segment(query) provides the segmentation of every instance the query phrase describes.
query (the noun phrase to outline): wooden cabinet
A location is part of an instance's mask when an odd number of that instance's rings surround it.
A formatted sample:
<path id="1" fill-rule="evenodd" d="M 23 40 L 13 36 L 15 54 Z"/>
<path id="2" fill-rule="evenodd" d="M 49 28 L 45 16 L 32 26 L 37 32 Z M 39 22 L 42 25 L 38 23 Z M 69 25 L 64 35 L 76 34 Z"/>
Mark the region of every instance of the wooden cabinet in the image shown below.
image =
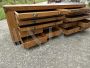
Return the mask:
<path id="1" fill-rule="evenodd" d="M 90 17 L 89 13 L 88 15 L 89 9 L 85 8 L 85 4 L 71 4 L 63 3 L 65 4 L 59 3 L 57 4 L 45 4 L 39 5 L 41 4 L 27 5 L 5 5 L 4 8 L 6 15 L 7 21 L 11 35 L 13 42 L 16 43 L 21 42 L 22 46 L 23 47 L 25 48 L 29 48 L 35 46 L 35 45 L 39 45 L 48 41 L 48 39 L 53 37 L 61 35 L 63 32 L 66 35 L 68 35 L 81 31 L 82 28 L 87 28 L 87 27 L 89 28 L 90 27 L 90 23 L 89 23 L 90 21 L 84 20 L 89 17 Z M 51 32 L 50 30 L 49 32 L 49 28 L 52 28 Z M 58 1 L 62 1 L 60 0 L 55 0 Z"/>

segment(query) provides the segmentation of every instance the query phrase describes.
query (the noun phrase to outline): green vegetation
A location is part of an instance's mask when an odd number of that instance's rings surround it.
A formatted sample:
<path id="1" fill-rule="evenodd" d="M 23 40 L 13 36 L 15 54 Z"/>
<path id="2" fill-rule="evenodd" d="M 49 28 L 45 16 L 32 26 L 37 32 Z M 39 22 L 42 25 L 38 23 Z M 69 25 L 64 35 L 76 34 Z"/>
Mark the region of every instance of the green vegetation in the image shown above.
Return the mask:
<path id="1" fill-rule="evenodd" d="M 34 1 L 36 2 L 34 3 L 42 2 L 46 1 L 47 0 L 0 0 L 0 20 L 5 19 L 5 14 L 2 6 L 6 4 L 30 4 L 35 2 Z"/>
<path id="2" fill-rule="evenodd" d="M 90 6 L 90 1 L 88 5 Z"/>
<path id="3" fill-rule="evenodd" d="M 5 18 L 5 14 L 3 8 L 0 8 L 0 20 L 1 20 Z"/>

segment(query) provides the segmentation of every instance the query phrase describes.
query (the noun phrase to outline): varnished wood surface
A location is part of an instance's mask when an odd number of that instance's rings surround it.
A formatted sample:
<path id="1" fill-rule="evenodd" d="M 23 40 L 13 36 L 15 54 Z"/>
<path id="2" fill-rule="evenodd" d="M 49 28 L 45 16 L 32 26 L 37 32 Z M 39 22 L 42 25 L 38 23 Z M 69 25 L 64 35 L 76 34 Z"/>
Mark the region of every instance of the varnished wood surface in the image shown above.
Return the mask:
<path id="1" fill-rule="evenodd" d="M 49 4 L 45 3 L 42 3 L 38 4 L 28 4 L 24 5 L 26 4 L 22 5 L 24 4 L 20 5 L 22 4 L 18 5 L 4 5 L 4 9 L 7 10 L 17 11 L 21 11 L 24 10 L 22 11 L 33 10 L 39 10 L 52 9 L 59 9 L 63 8 L 61 9 L 68 8 L 78 8 L 85 7 L 85 4 L 79 3 L 53 3 Z"/>
<path id="2" fill-rule="evenodd" d="M 39 18 L 51 16 L 58 15 L 60 13 L 57 11 L 44 11 L 42 12 L 32 12 L 20 13 L 16 13 L 19 20 L 20 19 L 25 19 L 30 18 L 28 19 L 33 18 L 38 18 L 39 16 Z"/>
<path id="3" fill-rule="evenodd" d="M 38 29 L 41 29 L 53 26 L 58 25 L 63 23 L 63 21 L 57 21 L 55 22 L 51 22 L 46 24 L 42 24 L 34 26 L 22 27 L 21 29 L 19 26 L 19 30 L 22 31 L 26 31 Z"/>
<path id="4" fill-rule="evenodd" d="M 58 9 L 60 15 L 61 14 L 68 15 L 69 16 L 76 15 L 80 15 L 85 14 L 89 12 L 90 12 L 90 9 L 85 7 L 84 8 L 74 9 Z"/>
<path id="5" fill-rule="evenodd" d="M 18 22 L 19 26 L 26 25 L 34 24 L 41 23 L 51 22 L 52 21 L 61 20 L 65 19 L 65 16 L 59 16 L 57 17 L 53 17 L 40 19 L 34 20 L 19 20 Z"/>
<path id="6" fill-rule="evenodd" d="M 23 45 L 24 48 L 28 48 L 36 45 L 37 43 L 36 44 L 35 39 L 32 38 L 27 40 L 22 40 L 23 36 L 25 39 L 28 35 L 30 37 L 32 33 L 29 32 L 28 34 L 28 31 L 32 31 L 35 33 L 32 35 L 43 34 L 44 34 L 44 36 L 40 35 L 37 38 L 41 40 L 41 43 L 43 43 L 47 41 L 48 37 L 48 36 L 43 33 L 45 33 L 44 30 L 50 27 L 57 27 L 57 25 L 59 29 L 62 28 L 58 26 L 62 24 L 65 23 L 69 23 L 69 22 L 71 23 L 72 21 L 72 24 L 64 26 L 66 27 L 68 26 L 72 27 L 73 24 L 73 28 L 74 27 L 76 28 L 66 29 L 67 28 L 63 29 L 64 34 L 69 35 L 73 33 L 79 32 L 81 27 L 75 27 L 76 23 L 75 25 L 73 21 L 76 21 L 84 19 L 90 17 L 89 13 L 87 16 L 73 17 L 69 17 L 64 15 L 63 12 L 67 14 L 72 14 L 74 13 L 79 14 L 80 12 L 84 13 L 89 10 L 86 10 L 85 5 L 86 4 L 76 3 L 53 3 L 49 4 L 45 3 L 40 3 L 42 4 L 38 4 L 22 5 L 5 5 L 4 8 L 8 21 L 8 23 L 11 34 L 13 41 L 16 42 L 21 41 Z M 53 36 L 59 36 L 62 32 L 63 31 L 56 30 L 55 32 L 47 33 L 49 34 L 53 34 Z M 61 9 L 63 9 L 66 11 L 62 11 L 61 13 Z M 86 23 L 81 23 L 81 25 L 84 24 Z M 85 9 L 81 9 L 84 8 L 85 8 Z M 83 11 L 84 10 L 86 11 Z"/>
<path id="7" fill-rule="evenodd" d="M 78 16 L 76 17 L 67 18 L 63 21 L 66 22 L 72 22 L 82 20 L 90 17 L 90 13 L 89 15 Z"/>
<path id="8" fill-rule="evenodd" d="M 76 26 L 78 27 L 74 27 L 70 29 L 63 29 L 63 33 L 66 35 L 70 35 L 74 33 L 76 33 L 80 31 L 80 27 Z"/>

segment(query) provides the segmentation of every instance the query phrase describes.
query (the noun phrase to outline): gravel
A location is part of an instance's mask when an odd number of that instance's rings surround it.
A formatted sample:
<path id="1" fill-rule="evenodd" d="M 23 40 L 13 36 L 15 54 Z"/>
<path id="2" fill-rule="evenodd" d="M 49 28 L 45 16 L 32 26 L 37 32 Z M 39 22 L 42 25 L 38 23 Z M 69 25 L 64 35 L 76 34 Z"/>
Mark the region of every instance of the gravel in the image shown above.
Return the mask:
<path id="1" fill-rule="evenodd" d="M 87 30 L 70 36 L 62 36 L 64 35 L 55 38 L 46 43 L 41 45 L 42 46 L 37 46 L 29 49 L 25 49 L 20 46 L 22 45 L 14 45 L 11 39 L 11 38 L 8 27 L 6 20 L 2 20 L 1 22 L 0 20 L 0 68 L 90 68 L 90 29 Z"/>

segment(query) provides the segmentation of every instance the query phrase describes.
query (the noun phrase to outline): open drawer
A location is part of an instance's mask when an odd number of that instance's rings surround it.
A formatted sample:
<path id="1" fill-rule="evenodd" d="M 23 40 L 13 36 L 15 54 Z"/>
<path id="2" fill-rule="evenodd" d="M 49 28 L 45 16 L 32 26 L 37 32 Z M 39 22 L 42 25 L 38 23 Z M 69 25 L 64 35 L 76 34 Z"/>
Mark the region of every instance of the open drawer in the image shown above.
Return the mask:
<path id="1" fill-rule="evenodd" d="M 61 25 L 59 25 L 63 28 L 67 28 L 75 26 L 79 25 L 78 24 L 77 22 L 67 22 L 69 23 L 64 23 Z"/>
<path id="2" fill-rule="evenodd" d="M 36 12 L 25 12 L 21 13 L 15 12 L 15 16 L 16 15 L 18 19 L 24 19 L 37 18 L 47 17 L 52 16 L 59 15 L 59 12 L 55 10 L 53 11 L 48 11 Z"/>
<path id="3" fill-rule="evenodd" d="M 62 34 L 62 30 L 59 28 L 55 27 L 51 27 L 49 30 L 49 28 L 44 30 L 44 32 L 48 38 L 50 38 L 58 36 Z"/>
<path id="4" fill-rule="evenodd" d="M 18 22 L 19 26 L 26 25 L 35 24 L 40 23 L 44 23 L 53 21 L 62 20 L 66 17 L 64 16 L 60 16 L 62 15 L 54 17 L 47 18 L 49 17 L 45 18 L 38 19 L 32 20 L 30 19 L 26 20 L 28 19 L 24 20 L 18 20 Z"/>
<path id="5" fill-rule="evenodd" d="M 68 17 L 63 21 L 66 22 L 70 22 L 79 21 L 90 17 L 90 13 L 88 16 L 87 14 L 85 15 L 73 16 L 74 17 L 70 16 L 72 17 Z"/>
<path id="6" fill-rule="evenodd" d="M 39 45 L 48 41 L 46 40 L 48 39 L 46 35 L 42 33 L 43 34 L 39 34 L 31 37 L 27 37 L 22 39 L 22 46 L 25 48 L 29 48 L 35 46 L 35 45 Z"/>
<path id="7" fill-rule="evenodd" d="M 80 20 L 78 26 L 80 26 L 80 27 L 85 29 L 90 27 L 90 20 L 85 19 L 81 21 Z"/>
<path id="8" fill-rule="evenodd" d="M 63 23 L 63 21 L 56 21 L 54 22 L 50 22 L 43 24 L 36 24 L 32 26 L 27 26 L 19 27 L 19 30 L 22 31 L 34 30 L 41 29 L 53 26 L 58 25 Z"/>
<path id="9" fill-rule="evenodd" d="M 36 26 L 35 25 L 35 29 L 45 28 L 50 27 L 51 27 L 62 24 L 64 22 L 62 21 L 53 21 L 55 22 L 51 22 L 49 23 L 43 24 Z"/>
<path id="10" fill-rule="evenodd" d="M 90 12 L 90 9 L 85 7 L 86 8 L 81 8 L 77 9 L 79 8 L 75 9 L 58 9 L 59 13 L 62 14 L 69 16 L 78 15 L 80 15 L 88 13 L 89 10 Z"/>
<path id="11" fill-rule="evenodd" d="M 71 27 L 69 28 L 65 28 L 63 29 L 63 33 L 66 35 L 71 35 L 72 34 L 80 31 L 80 27 Z"/>
<path id="12" fill-rule="evenodd" d="M 43 33 L 43 29 L 38 29 L 36 30 L 23 31 L 19 31 L 19 34 L 21 38 L 30 36 L 36 34 Z"/>

